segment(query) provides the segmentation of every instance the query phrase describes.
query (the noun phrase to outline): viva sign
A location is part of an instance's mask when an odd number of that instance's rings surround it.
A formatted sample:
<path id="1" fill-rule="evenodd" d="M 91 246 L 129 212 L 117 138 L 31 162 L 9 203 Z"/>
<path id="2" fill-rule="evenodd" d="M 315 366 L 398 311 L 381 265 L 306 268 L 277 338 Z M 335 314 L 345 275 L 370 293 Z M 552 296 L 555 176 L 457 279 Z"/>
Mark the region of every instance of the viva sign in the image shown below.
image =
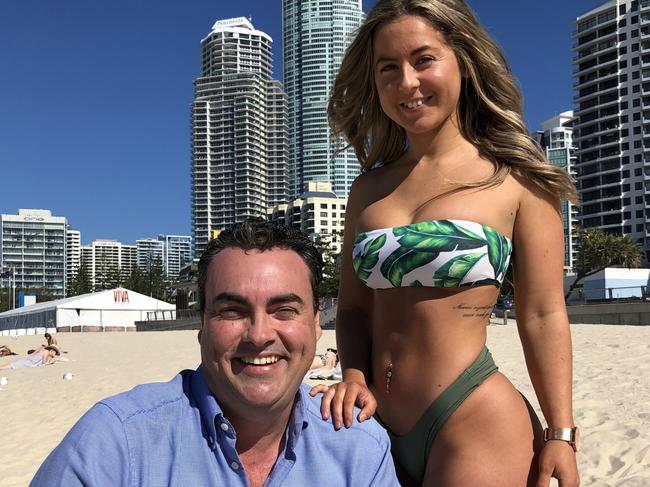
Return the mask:
<path id="1" fill-rule="evenodd" d="M 126 290 L 114 290 L 113 292 L 114 298 L 114 302 L 117 303 L 129 303 L 128 291 Z"/>

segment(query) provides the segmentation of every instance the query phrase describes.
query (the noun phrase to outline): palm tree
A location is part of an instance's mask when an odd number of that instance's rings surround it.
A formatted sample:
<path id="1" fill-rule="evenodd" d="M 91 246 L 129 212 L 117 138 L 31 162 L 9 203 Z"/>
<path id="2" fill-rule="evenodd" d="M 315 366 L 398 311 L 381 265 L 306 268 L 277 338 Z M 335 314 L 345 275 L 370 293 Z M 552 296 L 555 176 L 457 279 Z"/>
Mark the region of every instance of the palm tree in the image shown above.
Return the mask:
<path id="1" fill-rule="evenodd" d="M 610 266 L 620 266 L 626 268 L 636 268 L 642 263 L 644 256 L 642 249 L 635 241 L 625 236 L 607 233 L 599 229 L 587 229 L 579 231 L 579 239 L 578 254 L 576 262 L 577 273 L 576 278 L 565 295 L 566 301 L 581 280 Z"/>

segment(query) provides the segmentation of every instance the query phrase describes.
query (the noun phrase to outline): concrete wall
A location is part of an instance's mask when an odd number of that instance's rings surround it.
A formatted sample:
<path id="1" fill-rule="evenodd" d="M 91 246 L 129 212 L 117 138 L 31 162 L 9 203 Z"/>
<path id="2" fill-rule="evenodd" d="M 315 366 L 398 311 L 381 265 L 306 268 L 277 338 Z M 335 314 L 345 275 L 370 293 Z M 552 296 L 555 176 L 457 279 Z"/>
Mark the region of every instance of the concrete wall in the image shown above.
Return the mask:
<path id="1" fill-rule="evenodd" d="M 650 302 L 628 302 L 624 303 L 576 305 L 567 307 L 569 322 L 573 324 L 585 323 L 594 324 L 646 325 L 650 325 Z M 192 319 L 147 321 L 136 322 L 137 331 L 152 331 L 200 329 L 200 318 Z M 495 318 L 490 321 L 500 323 L 503 319 L 503 310 L 495 309 Z M 334 320 L 323 323 L 325 329 L 334 329 Z M 516 318 L 515 309 L 510 309 L 507 317 L 512 320 Z"/>
<path id="2" fill-rule="evenodd" d="M 126 325 L 114 325 L 110 326 L 92 325 L 79 325 L 58 327 L 56 332 L 60 333 L 75 332 L 73 333 L 82 332 L 121 332 L 136 331 L 136 327 L 131 324 Z"/>
<path id="3" fill-rule="evenodd" d="M 631 303 L 596 304 L 567 306 L 567 310 L 569 317 L 569 322 L 573 324 L 581 323 L 600 324 L 643 325 L 650 325 L 650 302 L 645 302 Z"/>
<path id="4" fill-rule="evenodd" d="M 201 327 L 201 322 L 199 317 L 175 320 L 163 320 L 141 321 L 136 321 L 135 323 L 137 331 L 157 331 L 180 330 L 199 330 Z"/>

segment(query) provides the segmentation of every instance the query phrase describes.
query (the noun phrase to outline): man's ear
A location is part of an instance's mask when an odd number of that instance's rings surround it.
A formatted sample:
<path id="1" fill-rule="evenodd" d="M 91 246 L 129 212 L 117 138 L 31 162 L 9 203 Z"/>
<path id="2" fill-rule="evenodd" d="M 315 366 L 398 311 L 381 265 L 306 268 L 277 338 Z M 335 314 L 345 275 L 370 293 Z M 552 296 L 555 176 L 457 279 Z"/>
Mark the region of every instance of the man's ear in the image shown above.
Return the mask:
<path id="1" fill-rule="evenodd" d="M 316 339 L 318 340 L 321 338 L 322 334 L 322 329 L 320 325 L 320 310 L 317 310 L 314 319 L 314 323 L 316 334 Z"/>

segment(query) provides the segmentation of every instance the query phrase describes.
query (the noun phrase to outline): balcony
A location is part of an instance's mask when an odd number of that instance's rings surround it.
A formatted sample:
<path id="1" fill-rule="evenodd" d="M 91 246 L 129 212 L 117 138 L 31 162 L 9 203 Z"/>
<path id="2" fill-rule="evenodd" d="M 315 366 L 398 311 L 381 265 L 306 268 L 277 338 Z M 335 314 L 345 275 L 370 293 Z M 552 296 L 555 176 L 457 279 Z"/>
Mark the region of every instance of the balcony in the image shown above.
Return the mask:
<path id="1" fill-rule="evenodd" d="M 587 43 L 584 45 L 574 47 L 573 50 L 579 52 L 572 60 L 574 64 L 578 62 L 584 62 L 594 57 L 609 53 L 609 51 L 616 51 L 617 47 L 617 32 L 613 32 L 604 37 L 598 37 L 591 43 Z"/>
<path id="2" fill-rule="evenodd" d="M 610 103 L 619 100 L 618 87 L 618 83 L 614 85 L 606 87 L 597 87 L 594 91 L 588 92 L 584 89 L 580 90 L 583 94 L 581 96 L 580 92 L 575 95 L 572 100 L 576 105 L 592 98 L 598 98 L 594 105 L 602 105 Z M 599 98 L 611 94 L 615 94 L 615 99 L 607 101 L 601 102 Z M 601 82 L 600 84 L 601 86 L 605 83 Z M 583 109 L 587 109 L 591 107 L 587 107 Z"/>
<path id="3" fill-rule="evenodd" d="M 588 73 L 597 69 L 602 69 L 609 64 L 615 63 L 615 66 L 618 67 L 618 53 L 614 48 L 605 53 L 598 53 L 597 57 L 594 57 L 590 59 L 581 60 L 580 62 L 573 62 L 577 65 L 572 74 L 576 75 L 579 73 Z"/>
<path id="4" fill-rule="evenodd" d="M 587 21 L 581 22 L 576 30 L 571 33 L 571 37 L 574 39 L 584 36 L 598 29 L 602 29 L 608 26 L 615 26 L 617 16 L 615 10 L 612 10 L 613 14 L 610 13 L 602 14 L 595 16 Z"/>

